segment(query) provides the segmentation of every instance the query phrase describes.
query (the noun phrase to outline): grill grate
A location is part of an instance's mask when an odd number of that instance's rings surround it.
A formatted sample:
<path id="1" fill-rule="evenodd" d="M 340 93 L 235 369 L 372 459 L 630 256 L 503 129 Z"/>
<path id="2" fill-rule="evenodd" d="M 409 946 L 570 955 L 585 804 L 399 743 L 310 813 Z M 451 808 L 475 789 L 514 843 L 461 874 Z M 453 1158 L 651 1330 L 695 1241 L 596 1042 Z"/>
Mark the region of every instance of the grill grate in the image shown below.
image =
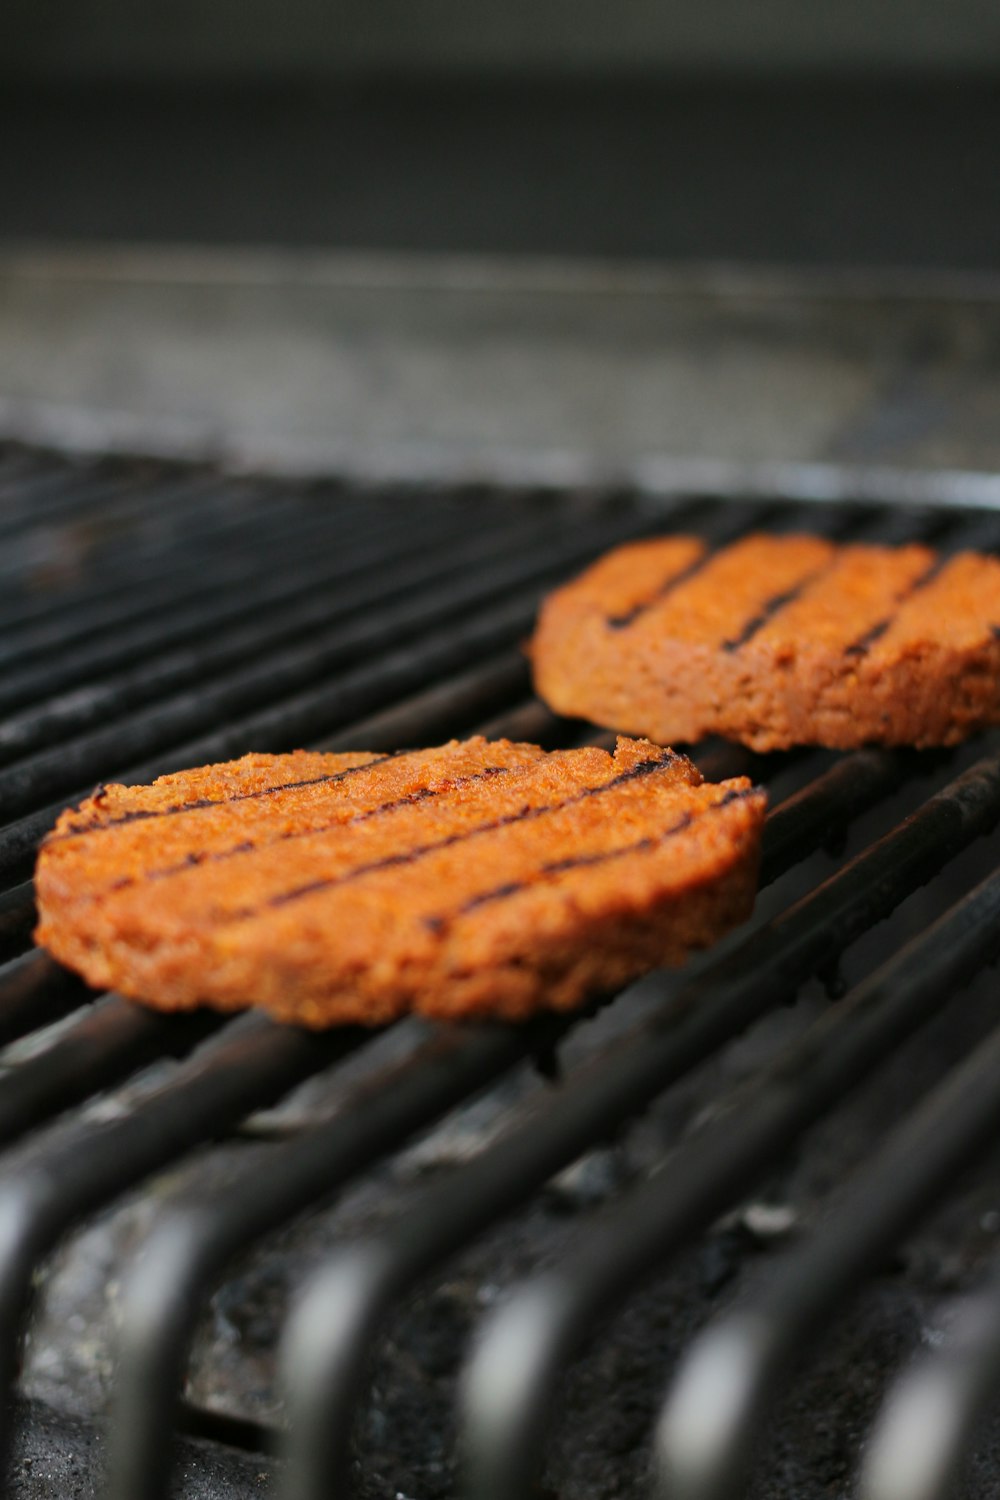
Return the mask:
<path id="1" fill-rule="evenodd" d="M 396 490 L 282 482 L 144 461 L 75 462 L 13 448 L 0 453 L 0 533 L 4 538 L 0 703 L 0 1043 L 8 1047 L 0 1107 L 0 1380 L 13 1392 L 36 1269 L 72 1229 L 210 1142 L 250 1126 L 306 1079 L 328 1074 L 333 1111 L 306 1118 L 207 1190 L 195 1172 L 161 1202 L 123 1289 L 105 1493 L 115 1500 L 167 1496 L 176 1426 L 246 1441 L 241 1423 L 215 1423 L 180 1400 L 192 1344 L 206 1301 L 246 1248 L 366 1177 L 428 1129 L 531 1062 L 557 1073 L 560 1050 L 594 1024 L 585 1018 L 544 1018 L 522 1028 L 400 1026 L 397 1052 L 352 1075 L 379 1040 L 357 1028 L 308 1037 L 257 1016 L 165 1018 L 93 993 L 28 946 L 34 918 L 29 866 L 40 834 L 97 779 L 144 780 L 190 763 L 300 744 L 383 750 L 481 729 L 560 746 L 589 736 L 532 700 L 520 647 L 542 592 L 614 542 L 668 528 L 696 529 L 717 542 L 761 526 L 894 541 L 920 537 L 947 548 L 1000 546 L 1000 516 L 959 511 L 549 492 Z M 1000 885 L 987 836 L 1000 817 L 1000 739 L 992 736 L 954 753 L 799 753 L 761 758 L 718 744 L 695 756 L 712 777 L 749 770 L 771 787 L 762 898 L 753 924 L 669 984 L 665 998 L 601 1036 L 552 1090 L 503 1110 L 499 1134 L 465 1165 L 416 1189 L 405 1214 L 332 1250 L 293 1301 L 282 1345 L 290 1429 L 276 1483 L 283 1500 L 319 1500 L 352 1485 L 351 1441 L 372 1357 L 393 1312 L 476 1238 L 531 1202 L 546 1183 L 696 1072 L 818 974 L 833 986 L 840 957 L 890 917 L 879 952 L 847 995 L 733 1089 L 717 1079 L 710 1116 L 662 1158 L 663 1167 L 580 1224 L 570 1253 L 526 1280 L 484 1321 L 464 1373 L 458 1408 L 466 1493 L 478 1500 L 521 1500 L 533 1488 L 565 1370 L 645 1279 L 742 1202 L 786 1152 L 997 955 Z M 827 1224 L 759 1273 L 732 1310 L 690 1345 L 656 1431 L 654 1474 L 632 1492 L 700 1500 L 740 1493 L 758 1432 L 796 1359 L 989 1142 L 1000 1119 L 999 1040 L 990 1034 L 914 1105 L 861 1172 L 838 1187 Z M 981 1333 L 925 1372 L 960 1413 L 940 1428 L 939 1488 L 905 1484 L 907 1402 L 920 1403 L 920 1380 L 890 1408 L 870 1462 L 872 1500 L 932 1500 L 960 1461 L 974 1419 L 997 1383 L 1000 1316 L 993 1292 Z M 0 1461 L 11 1457 L 13 1405 L 0 1422 Z M 828 853 L 851 826 L 859 845 L 850 857 Z M 107 1118 L 91 1108 L 109 1090 L 120 1102 Z M 931 881 L 926 905 L 914 916 L 913 894 Z"/>

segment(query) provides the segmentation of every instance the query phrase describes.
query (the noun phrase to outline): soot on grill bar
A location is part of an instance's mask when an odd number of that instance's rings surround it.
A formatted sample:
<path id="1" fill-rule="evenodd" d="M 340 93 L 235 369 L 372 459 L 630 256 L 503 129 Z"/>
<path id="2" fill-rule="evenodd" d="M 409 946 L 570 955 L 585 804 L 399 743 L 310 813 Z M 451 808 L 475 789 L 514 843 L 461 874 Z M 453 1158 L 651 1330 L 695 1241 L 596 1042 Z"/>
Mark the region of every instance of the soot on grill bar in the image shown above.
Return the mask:
<path id="1" fill-rule="evenodd" d="M 971 508 L 733 499 L 494 486 L 469 497 L 457 487 L 355 488 L 345 481 L 292 482 L 150 460 L 70 459 L 11 445 L 0 449 L 4 575 L 0 745 L 0 1041 L 0 1357 L 5 1494 L 211 1497 L 615 1500 L 816 1500 L 833 1495 L 898 1500 L 994 1495 L 1000 1466 L 1000 1213 L 994 1145 L 1000 1118 L 1000 1049 L 992 966 L 1000 940 L 1000 736 L 983 734 L 954 750 L 752 753 L 714 741 L 690 749 L 708 779 L 746 774 L 769 790 L 760 895 L 751 921 L 680 971 L 656 973 L 582 1012 L 515 1025 L 418 1023 L 302 1033 L 254 1013 L 162 1015 L 92 991 L 33 947 L 33 854 L 58 812 L 107 782 L 146 782 L 172 769 L 296 746 L 389 752 L 480 732 L 555 747 L 609 743 L 606 734 L 551 714 L 532 693 L 523 648 L 542 596 L 620 541 L 681 531 L 716 547 L 752 531 L 995 551 L 1000 519 Z"/>

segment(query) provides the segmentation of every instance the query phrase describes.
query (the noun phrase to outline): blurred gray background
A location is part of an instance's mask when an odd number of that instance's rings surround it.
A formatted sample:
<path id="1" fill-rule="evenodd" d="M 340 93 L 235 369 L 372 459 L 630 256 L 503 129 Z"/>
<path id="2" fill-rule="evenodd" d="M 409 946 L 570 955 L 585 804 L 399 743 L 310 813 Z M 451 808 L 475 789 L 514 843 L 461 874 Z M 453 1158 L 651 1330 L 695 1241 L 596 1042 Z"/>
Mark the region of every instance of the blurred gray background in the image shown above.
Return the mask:
<path id="1" fill-rule="evenodd" d="M 782 0 L 671 5 L 564 0 L 490 5 L 471 0 L 196 4 L 9 0 L 0 10 L 0 431 L 66 442 L 212 449 L 261 461 L 484 472 L 517 462 L 549 473 L 653 471 L 665 461 L 992 470 L 997 460 L 997 268 L 1000 257 L 1000 9 L 991 4 L 847 0 L 823 7 Z"/>
<path id="2" fill-rule="evenodd" d="M 519 74 L 697 71 L 757 72 L 879 69 L 882 73 L 986 69 L 1000 62 L 1000 16 L 988 0 L 837 0 L 836 4 L 812 5 L 796 0 L 688 0 L 684 3 L 640 0 L 509 0 L 502 5 L 476 0 L 262 0 L 176 0 L 164 5 L 126 0 L 7 0 L 5 68 L 39 77 L 201 77 L 250 79 L 280 75 L 326 79 L 364 71 L 416 75 L 430 71 L 459 75 L 503 70 Z"/>

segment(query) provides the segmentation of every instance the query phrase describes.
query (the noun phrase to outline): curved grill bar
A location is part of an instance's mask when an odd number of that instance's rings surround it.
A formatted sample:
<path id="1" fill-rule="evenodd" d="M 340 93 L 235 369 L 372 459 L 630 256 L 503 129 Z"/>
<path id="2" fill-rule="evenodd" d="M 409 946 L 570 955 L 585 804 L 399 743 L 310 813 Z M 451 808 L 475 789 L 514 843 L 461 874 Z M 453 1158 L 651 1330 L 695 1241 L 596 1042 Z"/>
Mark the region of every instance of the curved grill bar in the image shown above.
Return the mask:
<path id="1" fill-rule="evenodd" d="M 557 1374 L 595 1327 L 634 1291 L 639 1281 L 745 1194 L 802 1133 L 860 1081 L 908 1035 L 950 1000 L 952 993 L 1000 951 L 1000 873 L 987 880 L 833 1008 L 751 1082 L 720 1103 L 712 1121 L 666 1159 L 654 1180 L 622 1201 L 576 1245 L 571 1262 L 520 1287 L 488 1322 L 465 1378 L 465 1438 L 469 1475 L 465 1492 L 478 1500 L 514 1500 L 530 1491 L 534 1465 L 541 1448 Z"/>
<path id="2" fill-rule="evenodd" d="M 945 548 L 998 546 L 1000 521 L 985 512 L 871 505 L 638 501 L 636 496 L 397 491 L 271 482 L 152 462 L 78 465 L 0 448 L 5 543 L 0 652 L 0 800 L 0 959 L 22 953 L 34 918 L 29 858 L 61 807 L 110 775 L 145 780 L 186 763 L 319 742 L 328 748 L 390 750 L 478 730 L 557 746 L 614 739 L 555 717 L 530 697 L 522 649 L 541 591 L 609 545 L 668 526 L 696 530 L 716 544 L 759 526 L 889 542 L 932 538 Z M 546 1181 L 793 993 L 994 824 L 1000 811 L 1000 752 L 995 738 L 969 770 L 969 754 L 867 751 L 755 757 L 736 747 L 697 746 L 696 761 L 713 779 L 748 771 L 782 794 L 767 822 L 763 882 L 801 866 L 799 890 L 772 890 L 755 925 L 674 981 L 660 1010 L 597 1046 L 540 1104 L 512 1112 L 497 1140 L 451 1176 L 417 1189 L 402 1239 L 390 1229 L 342 1248 L 298 1304 L 283 1343 L 294 1419 L 281 1485 L 294 1500 L 315 1500 L 346 1475 L 347 1438 L 383 1320 L 417 1284 Z M 306 1038 L 256 1018 L 160 1017 L 91 991 L 42 956 L 24 953 L 0 972 L 0 1144 L 23 1142 L 0 1166 L 0 1378 L 12 1389 L 34 1266 L 74 1224 L 367 1041 L 365 1032 Z M 973 858 L 958 865 L 952 908 L 731 1098 L 640 1188 L 622 1195 L 578 1238 L 574 1256 L 524 1285 L 490 1327 L 468 1376 L 468 1439 L 476 1500 L 527 1493 L 553 1385 L 603 1315 L 622 1302 L 640 1276 L 727 1206 L 766 1164 L 952 994 L 992 954 L 1000 876 L 960 899 Z M 112 1433 L 111 1495 L 163 1495 L 191 1332 L 209 1289 L 241 1249 L 311 1208 L 534 1054 L 547 1067 L 579 1016 L 518 1028 L 441 1029 L 345 1092 L 335 1110 L 239 1164 L 212 1197 L 193 1181 L 165 1200 L 127 1286 Z M 915 1133 L 938 1097 L 945 1144 L 899 1184 L 874 1163 L 847 1201 L 869 1181 L 864 1232 L 828 1236 L 791 1257 L 799 1308 L 778 1307 L 766 1284 L 714 1367 L 738 1437 L 740 1403 L 755 1411 L 783 1375 L 801 1329 L 820 1325 L 862 1279 L 872 1251 L 949 1190 L 947 1162 L 963 1162 L 986 1128 L 993 1071 L 986 1044 L 901 1127 Z M 978 1332 L 927 1365 L 938 1392 L 937 1460 L 943 1485 L 997 1376 L 1000 1317 L 989 1294 Z M 866 1500 L 930 1500 L 934 1490 L 900 1490 L 899 1441 L 884 1437 L 870 1451 Z M 131 1085 L 138 1068 L 174 1057 L 159 1089 L 147 1078 L 117 1119 L 65 1115 L 103 1089 Z M 256 1441 L 248 1423 L 215 1424 L 191 1410 L 191 1427 L 239 1442 Z M 868 844 L 845 864 L 837 849 L 849 824 Z M 807 857 L 824 847 L 837 862 L 821 868 Z M 822 1296 L 808 1278 L 829 1275 Z"/>
<path id="3" fill-rule="evenodd" d="M 347 1445 L 371 1340 L 394 1301 L 434 1264 L 451 1255 L 595 1141 L 603 1139 L 670 1084 L 796 988 L 799 982 L 836 957 L 858 932 L 887 912 L 931 873 L 926 854 L 947 845 L 954 852 L 990 827 L 1000 814 L 1000 761 L 997 757 L 971 769 L 899 827 L 673 997 L 649 1019 L 564 1084 L 560 1092 L 454 1178 L 430 1189 L 407 1216 L 406 1234 L 346 1250 L 303 1294 L 301 1307 L 292 1317 L 283 1361 L 295 1439 L 291 1477 L 284 1500 L 320 1500 L 347 1484 L 349 1471 Z M 808 798 L 823 801 L 828 791 L 821 778 L 803 797 L 809 818 Z M 834 801 L 841 781 L 833 768 Z"/>
<path id="4" fill-rule="evenodd" d="M 0 1388 L 8 1397 L 16 1377 L 18 1341 L 36 1264 L 81 1217 L 102 1207 L 135 1183 L 187 1152 L 213 1134 L 230 1128 L 246 1114 L 276 1101 L 296 1085 L 363 1043 L 371 1034 L 352 1027 L 319 1036 L 277 1027 L 259 1016 L 234 1021 L 179 1068 L 171 1080 L 119 1118 L 80 1128 L 69 1138 L 55 1141 L 35 1165 L 0 1178 Z M 0 1472 L 4 1471 L 9 1450 L 9 1421 L 0 1417 Z M 165 1018 L 129 1009 L 127 1013 L 164 1034 Z M 204 1017 L 194 1023 L 204 1029 Z"/>
<path id="5" fill-rule="evenodd" d="M 821 1234 L 781 1260 L 758 1293 L 702 1334 L 685 1357 L 658 1425 L 656 1439 L 658 1495 L 669 1500 L 724 1500 L 738 1492 L 757 1434 L 783 1377 L 809 1339 L 819 1331 L 857 1285 L 951 1185 L 958 1173 L 989 1145 L 1000 1123 L 1000 1028 L 947 1077 L 898 1128 L 870 1164 L 832 1206 Z"/>
<path id="6" fill-rule="evenodd" d="M 349 623 L 336 618 L 336 609 L 311 642 L 266 651 L 258 662 L 247 642 L 259 643 L 259 633 L 253 628 L 241 637 L 239 655 L 250 659 L 220 682 L 172 696 L 126 721 L 79 734 L 70 745 L 38 753 L 0 772 L 0 815 L 12 819 L 109 768 L 116 773 L 135 756 L 145 755 L 250 708 L 256 701 L 304 687 L 362 654 L 390 649 L 399 637 L 428 628 L 477 608 L 483 595 L 502 597 L 535 581 L 530 592 L 514 596 L 523 600 L 520 617 L 528 627 L 537 601 L 537 580 L 548 578 L 621 536 L 621 528 L 604 525 L 580 532 L 537 553 L 518 548 L 506 562 L 490 557 L 489 566 L 468 577 L 467 549 L 457 548 L 456 578 L 434 568 L 430 591 L 353 611 Z M 190 663 L 185 660 L 183 681 L 190 680 Z M 211 670 L 213 648 L 209 644 L 205 657 Z M 511 626 L 505 621 L 503 636 L 509 637 Z"/>
<path id="7" fill-rule="evenodd" d="M 995 1405 L 1000 1389 L 1000 1282 L 995 1269 L 989 1287 L 963 1301 L 943 1348 L 919 1360 L 890 1391 L 866 1450 L 860 1481 L 862 1500 L 945 1500 L 953 1494 L 975 1445 L 979 1423 Z"/>
<path id="8" fill-rule="evenodd" d="M 159 1219 L 125 1293 L 123 1331 L 108 1494 L 116 1500 L 160 1500 L 169 1488 L 171 1421 L 183 1372 L 185 1355 L 206 1290 L 233 1257 L 252 1242 L 343 1185 L 384 1154 L 501 1075 L 533 1050 L 550 1046 L 568 1023 L 546 1022 L 525 1028 L 475 1027 L 469 1035 L 444 1029 L 401 1062 L 384 1070 L 354 1090 L 331 1121 L 274 1150 L 264 1172 L 257 1165 L 211 1201 L 170 1209 Z"/>

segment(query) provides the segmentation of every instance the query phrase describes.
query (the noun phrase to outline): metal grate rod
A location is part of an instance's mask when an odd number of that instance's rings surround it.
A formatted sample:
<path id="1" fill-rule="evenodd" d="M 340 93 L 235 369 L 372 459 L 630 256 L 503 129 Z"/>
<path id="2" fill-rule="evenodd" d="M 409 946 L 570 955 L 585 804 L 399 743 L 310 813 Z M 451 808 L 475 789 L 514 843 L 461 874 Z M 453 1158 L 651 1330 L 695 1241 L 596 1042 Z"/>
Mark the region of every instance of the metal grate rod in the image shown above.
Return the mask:
<path id="1" fill-rule="evenodd" d="M 201 513 L 214 488 L 203 487 L 169 478 L 163 485 L 146 487 L 141 503 L 130 508 L 135 514 L 115 517 L 113 510 L 99 503 L 90 505 L 86 491 L 68 490 L 65 515 L 46 522 L 35 517 L 13 537 L 6 539 L 0 571 L 11 591 L 3 603 L 3 617 L 6 624 L 40 618 L 37 582 L 71 567 L 81 559 L 87 559 L 92 588 L 100 579 L 106 586 L 125 579 L 131 570 L 133 587 L 137 568 L 145 562 L 156 568 L 155 553 L 183 552 L 185 536 L 208 541 L 219 530 L 212 514 Z M 243 503 L 249 520 L 264 500 L 249 490 Z M 231 504 L 232 490 L 219 497 Z"/>
<path id="2" fill-rule="evenodd" d="M 100 510 L 102 514 L 128 513 L 146 504 L 148 476 L 138 480 L 135 473 L 118 473 L 108 470 L 68 470 L 62 465 L 14 484 L 14 504 L 6 506 L 0 518 L 0 537 L 7 546 L 22 533 L 31 531 L 42 525 L 50 526 L 91 507 Z"/>
<path id="3" fill-rule="evenodd" d="M 647 501 L 638 496 L 484 489 L 465 505 L 458 490 L 318 487 L 133 460 L 75 466 L 0 449 L 0 531 L 9 528 L 0 613 L 1 798 L 16 821 L 0 831 L 0 884 L 23 883 L 0 894 L 0 959 L 26 943 L 34 913 L 27 863 L 58 810 L 99 777 L 145 781 L 180 766 L 321 741 L 330 749 L 392 749 L 469 732 L 491 715 L 490 731 L 557 746 L 614 738 L 551 715 L 531 698 L 519 642 L 530 629 L 541 592 L 610 544 L 672 528 L 698 532 L 717 545 L 755 530 L 806 530 L 838 539 L 996 547 L 1000 523 L 979 513 L 879 506 Z M 759 758 L 733 747 L 699 746 L 696 759 L 713 778 L 747 771 L 793 793 L 771 810 L 765 835 L 764 882 L 840 837 L 849 822 L 926 770 L 951 784 L 801 900 L 777 890 L 756 923 L 672 982 L 663 1008 L 596 1052 L 538 1107 L 516 1110 L 498 1139 L 469 1164 L 416 1190 L 406 1214 L 329 1263 L 298 1304 L 283 1349 L 298 1432 L 287 1479 L 299 1500 L 323 1498 L 347 1476 L 346 1443 L 382 1320 L 412 1285 L 499 1218 L 816 973 L 995 823 L 1000 812 L 1000 737 L 962 777 L 946 755 L 866 750 L 835 758 L 823 751 Z M 73 1225 L 195 1147 L 207 1145 L 369 1036 L 368 1031 L 305 1036 L 259 1017 L 158 1016 L 95 993 L 39 955 L 0 968 L 0 1045 L 24 1038 L 1 1062 L 0 1145 L 35 1131 L 0 1167 L 0 1379 L 10 1385 L 33 1269 Z M 392 1154 L 407 1138 L 578 1024 L 577 1013 L 521 1028 L 435 1028 L 428 1042 L 410 1042 L 418 1022 L 400 1027 L 393 1065 L 366 1058 L 360 1085 L 334 1075 L 333 1116 L 235 1162 L 220 1193 L 201 1183 L 196 1162 L 159 1216 L 129 1277 L 112 1430 L 112 1498 L 162 1495 L 170 1480 L 170 1437 L 194 1322 L 212 1283 L 240 1250 Z M 781 1056 L 670 1157 L 670 1170 L 613 1205 L 614 1247 L 598 1222 L 557 1277 L 528 1284 L 501 1327 L 529 1321 L 534 1360 L 504 1366 L 521 1396 L 503 1431 L 522 1451 L 518 1478 L 476 1480 L 477 1500 L 529 1490 L 538 1426 L 563 1362 L 644 1271 L 738 1195 L 750 1177 L 948 996 L 967 969 L 991 954 L 1000 879 L 996 875 Z M 65 1109 L 173 1053 L 165 1085 L 144 1077 L 119 1118 Z M 846 1225 L 832 1281 L 854 1288 L 859 1234 Z M 907 1192 L 941 1193 L 917 1161 Z"/>
<path id="4" fill-rule="evenodd" d="M 865 1451 L 860 1486 L 861 1500 L 950 1500 L 975 1449 L 980 1422 L 995 1408 L 1000 1388 L 1000 1272 L 995 1267 L 988 1287 L 962 1300 L 942 1347 L 920 1357 L 890 1391 Z"/>
<path id="5" fill-rule="evenodd" d="M 96 998 L 95 992 L 74 974 L 39 951 L 25 954 L 0 968 L 0 1046 L 3 1046 L 70 1013 L 83 1004 Z"/>
<path id="6" fill-rule="evenodd" d="M 785 1372 L 868 1274 L 954 1183 L 957 1176 L 993 1141 L 1000 1122 L 1000 1028 L 946 1077 L 893 1133 L 872 1162 L 831 1204 L 822 1231 L 800 1248 L 783 1257 L 756 1293 L 746 1297 L 737 1310 L 711 1324 L 686 1354 L 656 1429 L 658 1494 L 668 1500 L 727 1500 L 738 1490 L 761 1428 Z"/>
<path id="7" fill-rule="evenodd" d="M 528 682 L 524 653 L 515 647 L 484 658 L 480 663 L 354 722 L 351 726 L 317 742 L 317 748 L 332 751 L 349 751 L 358 747 L 379 751 L 433 743 L 441 737 L 470 730 L 490 738 L 535 739 L 536 735 L 559 733 L 550 726 L 564 724 L 542 709 L 542 718 L 530 718 L 519 710 L 512 710 L 507 706 L 523 697 Z M 483 712 L 497 715 L 487 723 L 482 722 Z"/>
<path id="8" fill-rule="evenodd" d="M 337 526 L 337 547 L 330 546 L 330 518 L 317 514 L 305 530 L 280 525 L 272 538 L 254 534 L 255 547 L 244 557 L 227 537 L 223 554 L 198 555 L 197 540 L 186 537 L 182 556 L 192 575 L 186 588 L 176 577 L 160 588 L 144 574 L 132 582 L 129 596 L 109 610 L 102 597 L 92 612 L 69 608 L 67 622 L 48 618 L 42 629 L 7 633 L 8 647 L 3 658 L 19 669 L 4 679 L 0 708 L 7 710 L 44 698 L 68 685 L 135 664 L 138 654 L 163 651 L 219 625 L 230 627 L 256 618 L 261 609 L 291 604 L 304 594 L 316 595 L 338 583 L 339 592 L 325 594 L 331 608 L 338 608 L 345 587 L 356 608 L 373 605 L 372 584 L 378 582 L 382 593 L 393 586 L 393 572 L 412 571 L 416 581 L 433 578 L 435 559 L 438 573 L 447 573 L 450 553 L 468 548 L 471 560 L 477 559 L 476 539 L 457 535 L 452 520 L 439 514 L 425 518 L 425 525 L 393 523 L 388 537 L 386 516 L 367 517 L 362 528 Z M 532 537 L 507 525 L 485 523 L 478 531 L 484 542 Z M 261 567 L 260 547 L 267 547 L 267 569 Z M 544 541 L 545 533 L 536 527 L 534 535 Z"/>
<path id="9" fill-rule="evenodd" d="M 149 1063 L 165 1056 L 183 1056 L 223 1024 L 216 1014 L 201 1012 L 173 1020 L 110 995 L 83 1010 L 42 1053 L 16 1065 L 4 1078 L 0 1094 L 0 1145 L 5 1145 L 107 1087 L 124 1082 L 130 1074 Z"/>
<path id="10" fill-rule="evenodd" d="M 502 597 L 532 584 L 531 592 L 524 595 L 523 612 L 530 618 L 540 586 L 578 559 L 627 532 L 628 523 L 603 524 L 593 529 L 583 528 L 540 554 L 533 551 L 495 562 L 470 576 L 466 570 L 411 599 L 384 601 L 356 614 L 350 621 L 338 620 L 317 630 L 309 642 L 270 651 L 202 689 L 191 689 L 148 707 L 122 723 L 87 732 L 57 749 L 40 753 L 0 773 L 0 809 L 5 818 L 15 817 L 89 779 L 117 772 L 135 756 L 150 754 L 254 705 L 311 683 L 324 674 L 370 653 L 390 649 L 400 638 L 476 610 L 484 597 Z M 333 684 L 323 684 L 326 698 L 334 697 Z"/>
<path id="11" fill-rule="evenodd" d="M 383 1069 L 344 1098 L 334 1119 L 279 1147 L 211 1199 L 170 1208 L 157 1222 L 125 1291 L 119 1367 L 113 1416 L 109 1500 L 159 1500 L 169 1492 L 171 1431 L 187 1351 L 207 1289 L 236 1253 L 345 1183 L 390 1151 L 400 1149 L 410 1136 L 474 1094 L 533 1051 L 547 1049 L 580 1017 L 564 1020 L 550 1018 L 525 1027 L 477 1026 L 437 1029 L 434 1036 L 399 1063 Z"/>
<path id="12" fill-rule="evenodd" d="M 281 516 L 284 508 L 249 490 L 231 490 L 207 483 L 178 498 L 172 485 L 154 493 L 156 521 L 98 545 L 85 541 L 81 576 L 62 588 L 37 590 L 3 601 L 1 617 L 5 633 L 0 662 L 17 660 L 15 651 L 49 650 L 61 630 L 66 639 L 79 640 L 127 620 L 171 607 L 194 591 L 207 592 L 206 558 L 221 581 L 259 575 L 261 541 L 281 555 L 297 547 L 300 528 L 315 527 L 317 535 L 323 535 L 323 515 L 296 517 Z"/>
<path id="13" fill-rule="evenodd" d="M 980 762 L 820 886 L 673 995 L 662 1007 L 589 1065 L 454 1178 L 429 1189 L 407 1216 L 406 1232 L 364 1242 L 333 1259 L 307 1288 L 289 1324 L 283 1359 L 296 1438 L 286 1500 L 320 1500 L 348 1484 L 348 1441 L 372 1338 L 393 1302 L 435 1264 L 457 1251 L 496 1218 L 508 1212 L 562 1167 L 641 1110 L 649 1101 L 787 995 L 940 868 L 941 863 L 988 829 L 1000 814 L 1000 756 Z M 822 777 L 803 795 L 822 801 L 844 795 L 842 777 L 832 776 L 832 794 Z"/>
<path id="14" fill-rule="evenodd" d="M 408 596 L 421 589 L 446 587 L 452 577 L 482 561 L 522 552 L 525 544 L 546 540 L 536 532 L 499 534 L 492 529 L 458 541 L 429 526 L 419 544 L 403 543 L 399 549 L 380 541 L 336 558 L 283 570 L 248 590 L 242 585 L 235 598 L 218 598 L 152 626 L 77 653 L 69 650 L 50 666 L 25 670 L 0 684 L 0 714 L 26 701 L 38 705 L 0 722 L 0 762 L 15 760 L 169 695 L 265 657 L 282 646 L 307 636 L 312 642 L 378 608 L 372 601 L 374 571 L 383 595 Z M 102 680 L 88 681 L 88 672 Z"/>
<path id="15" fill-rule="evenodd" d="M 122 592 L 101 590 L 89 605 L 69 600 L 63 610 L 49 609 L 41 620 L 16 628 L 5 626 L 0 664 L 14 669 L 5 678 L 0 706 L 5 710 L 38 700 L 68 683 L 134 663 L 139 650 L 167 649 L 176 640 L 188 639 L 194 627 L 250 614 L 253 604 L 296 598 L 297 588 L 353 579 L 356 573 L 419 549 L 404 531 L 399 548 L 385 542 L 384 529 L 370 518 L 364 529 L 344 528 L 337 550 L 329 547 L 329 520 L 317 515 L 308 528 L 281 526 L 263 539 L 254 528 L 254 546 L 239 547 L 240 528 L 236 522 L 219 541 L 206 548 L 195 527 L 186 530 L 171 572 L 163 577 L 130 555 L 127 587 Z M 428 521 L 429 541 L 453 538 L 453 529 Z M 266 546 L 269 567 L 261 572 L 260 545 Z"/>
<path id="16" fill-rule="evenodd" d="M 762 1072 L 717 1105 L 710 1123 L 666 1158 L 653 1180 L 616 1203 L 557 1270 L 536 1277 L 516 1290 L 485 1328 L 465 1378 L 463 1447 L 468 1456 L 468 1495 L 479 1500 L 519 1500 L 531 1490 L 534 1466 L 541 1451 L 560 1368 L 577 1354 L 595 1326 L 633 1293 L 639 1281 L 744 1195 L 793 1142 L 934 1013 L 1000 949 L 1000 874 L 994 874 L 839 1002 Z"/>
<path id="17" fill-rule="evenodd" d="M 34 896 L 33 882 L 26 881 L 12 887 L 0 894 L 0 964 L 22 953 L 30 944 L 37 917 Z"/>
<path id="18" fill-rule="evenodd" d="M 296 1085 L 364 1043 L 373 1034 L 358 1027 L 317 1034 L 275 1025 L 255 1014 L 232 1023 L 179 1067 L 171 1080 L 120 1117 L 95 1124 L 81 1124 L 71 1135 L 56 1138 L 19 1170 L 0 1176 L 0 1222 L 5 1228 L 0 1245 L 0 1390 L 5 1398 L 0 1418 L 0 1473 L 6 1473 L 10 1441 L 10 1398 L 17 1372 L 19 1335 L 37 1263 L 80 1218 L 105 1206 L 137 1182 L 188 1152 L 195 1146 L 226 1131 L 248 1113 L 273 1103 Z M 151 1015 L 150 1020 L 166 1027 L 165 1017 Z M 206 1025 L 204 1018 L 192 1018 L 196 1025 Z"/>
<path id="19" fill-rule="evenodd" d="M 180 746 L 158 761 L 116 770 L 119 778 L 142 783 L 186 765 L 229 758 L 263 748 L 277 751 L 312 742 L 339 724 L 352 722 L 402 695 L 466 667 L 473 661 L 504 646 L 513 635 L 529 626 L 537 595 L 535 589 L 471 618 L 465 617 L 457 627 L 447 627 L 420 638 L 416 644 L 400 647 L 371 666 L 364 666 L 333 681 L 297 694 L 292 698 Z M 0 828 L 0 882 L 26 874 L 39 842 L 63 809 L 76 803 L 88 790 L 79 786 L 65 798 Z M 527 687 L 527 669 L 523 666 L 519 686 Z"/>

